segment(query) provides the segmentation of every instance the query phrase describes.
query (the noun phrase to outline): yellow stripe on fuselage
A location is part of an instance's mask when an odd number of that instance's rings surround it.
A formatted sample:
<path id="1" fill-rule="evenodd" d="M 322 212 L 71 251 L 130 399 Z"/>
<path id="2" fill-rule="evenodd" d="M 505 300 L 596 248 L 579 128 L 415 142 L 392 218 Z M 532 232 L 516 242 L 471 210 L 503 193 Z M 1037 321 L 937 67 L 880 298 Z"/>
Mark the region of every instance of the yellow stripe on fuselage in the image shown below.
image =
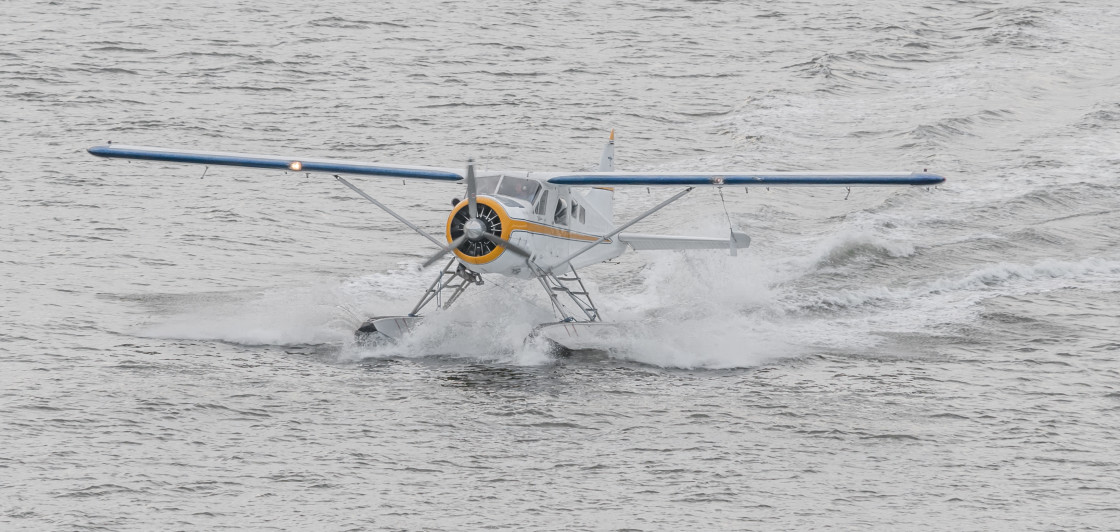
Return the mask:
<path id="1" fill-rule="evenodd" d="M 517 219 L 510 220 L 511 231 L 523 231 L 574 240 L 593 242 L 600 238 L 595 236 L 572 232 L 568 230 Z M 609 243 L 609 239 L 603 241 Z"/>

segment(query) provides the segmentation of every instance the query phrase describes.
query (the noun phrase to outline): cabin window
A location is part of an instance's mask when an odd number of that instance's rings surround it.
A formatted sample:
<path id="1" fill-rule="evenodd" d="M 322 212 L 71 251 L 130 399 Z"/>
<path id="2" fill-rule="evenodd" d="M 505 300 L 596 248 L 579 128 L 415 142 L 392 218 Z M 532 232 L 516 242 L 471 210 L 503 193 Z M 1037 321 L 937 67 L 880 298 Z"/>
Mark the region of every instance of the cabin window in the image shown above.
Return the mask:
<path id="1" fill-rule="evenodd" d="M 531 203 L 537 193 L 541 187 L 540 183 L 532 180 L 507 176 L 502 179 L 497 194 L 525 201 Z"/>
<path id="2" fill-rule="evenodd" d="M 586 211 L 584 207 L 580 206 L 579 211 L 578 218 L 581 224 L 586 222 Z"/>
<path id="3" fill-rule="evenodd" d="M 574 222 L 581 219 L 583 217 L 582 212 L 582 206 L 578 204 L 573 201 L 571 208 L 571 220 Z"/>
<path id="4" fill-rule="evenodd" d="M 554 223 L 558 225 L 567 225 L 568 221 L 568 211 L 567 204 L 564 199 L 560 199 L 557 206 L 556 211 L 554 218 Z"/>
<path id="5" fill-rule="evenodd" d="M 548 190 L 541 191 L 541 193 L 534 211 L 537 215 L 544 216 L 546 213 L 548 206 Z"/>

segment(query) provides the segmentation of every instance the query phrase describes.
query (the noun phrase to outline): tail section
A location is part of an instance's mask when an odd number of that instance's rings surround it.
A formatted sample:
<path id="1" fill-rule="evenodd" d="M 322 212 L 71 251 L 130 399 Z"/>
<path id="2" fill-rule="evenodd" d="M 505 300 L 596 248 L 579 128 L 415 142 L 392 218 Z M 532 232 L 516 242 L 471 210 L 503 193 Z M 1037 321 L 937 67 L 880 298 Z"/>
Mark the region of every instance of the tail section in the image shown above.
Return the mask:
<path id="1" fill-rule="evenodd" d="M 613 188 L 607 187 L 594 187 L 584 193 L 586 202 L 608 219 L 613 218 L 613 197 L 614 193 Z M 608 141 L 604 147 L 600 161 L 598 170 L 602 172 L 614 172 L 614 130 L 612 130 Z"/>
<path id="2" fill-rule="evenodd" d="M 599 166 L 599 171 L 604 172 L 614 172 L 614 130 L 612 129 L 608 143 L 604 147 Z"/>

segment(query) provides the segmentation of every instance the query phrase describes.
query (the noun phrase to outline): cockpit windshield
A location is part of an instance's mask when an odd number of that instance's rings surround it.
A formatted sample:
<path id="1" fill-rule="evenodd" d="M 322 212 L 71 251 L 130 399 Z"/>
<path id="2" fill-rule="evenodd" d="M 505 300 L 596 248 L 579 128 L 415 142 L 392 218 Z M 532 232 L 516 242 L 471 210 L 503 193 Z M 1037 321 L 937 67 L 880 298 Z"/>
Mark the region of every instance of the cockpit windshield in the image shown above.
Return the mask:
<path id="1" fill-rule="evenodd" d="M 481 176 L 476 178 L 477 193 L 482 194 L 492 194 L 495 192 L 500 176 L 493 175 L 489 176 Z"/>
<path id="2" fill-rule="evenodd" d="M 502 180 L 497 194 L 506 196 L 522 200 L 531 203 L 535 197 L 541 186 L 539 182 L 527 179 L 505 176 Z"/>

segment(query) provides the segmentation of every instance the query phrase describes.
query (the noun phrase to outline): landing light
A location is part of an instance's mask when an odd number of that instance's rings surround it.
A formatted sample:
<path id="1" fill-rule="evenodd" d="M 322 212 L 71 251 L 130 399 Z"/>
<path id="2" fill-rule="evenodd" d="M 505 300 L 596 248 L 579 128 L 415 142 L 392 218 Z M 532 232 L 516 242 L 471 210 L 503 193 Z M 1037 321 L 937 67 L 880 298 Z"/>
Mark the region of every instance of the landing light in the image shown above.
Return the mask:
<path id="1" fill-rule="evenodd" d="M 302 163 L 299 161 L 293 161 L 288 164 L 288 168 L 292 171 L 297 172 L 301 170 L 302 170 Z"/>

